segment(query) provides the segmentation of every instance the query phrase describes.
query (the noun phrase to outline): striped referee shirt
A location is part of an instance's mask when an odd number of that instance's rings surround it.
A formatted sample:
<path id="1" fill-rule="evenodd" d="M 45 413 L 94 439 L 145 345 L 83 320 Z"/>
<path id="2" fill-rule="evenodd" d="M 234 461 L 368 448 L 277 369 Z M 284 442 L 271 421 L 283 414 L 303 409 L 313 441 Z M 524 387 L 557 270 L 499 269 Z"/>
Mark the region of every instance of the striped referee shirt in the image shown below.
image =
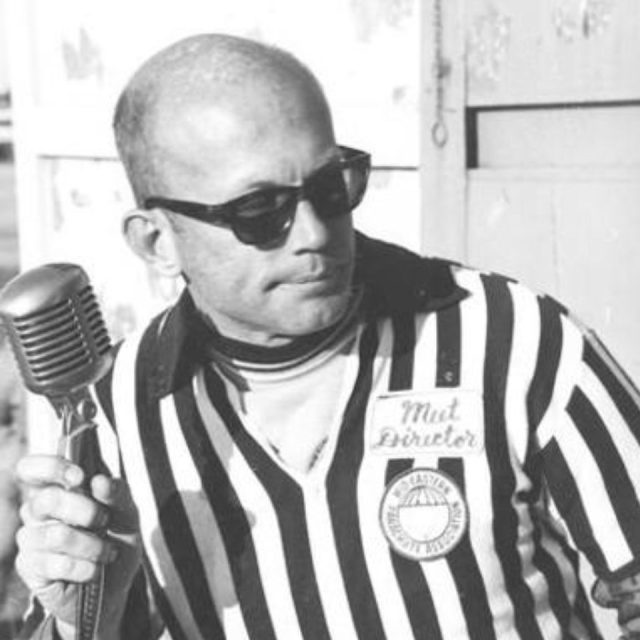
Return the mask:
<path id="1" fill-rule="evenodd" d="M 206 332 L 187 293 L 172 309 L 119 349 L 113 372 L 97 389 L 102 411 L 116 429 L 101 429 L 101 448 L 108 465 L 128 479 L 140 516 L 146 570 L 132 591 L 124 638 L 162 637 L 177 640 L 251 639 L 264 640 L 557 639 L 600 638 L 578 570 L 579 557 L 585 557 L 598 576 L 613 579 L 640 572 L 640 406 L 638 393 L 597 339 L 552 298 L 537 295 L 512 280 L 412 254 L 402 249 L 359 236 L 357 276 L 364 289 L 361 314 L 345 369 L 345 392 L 336 396 L 338 417 L 316 466 L 307 474 L 292 473 L 245 424 L 227 380 L 206 356 Z"/>

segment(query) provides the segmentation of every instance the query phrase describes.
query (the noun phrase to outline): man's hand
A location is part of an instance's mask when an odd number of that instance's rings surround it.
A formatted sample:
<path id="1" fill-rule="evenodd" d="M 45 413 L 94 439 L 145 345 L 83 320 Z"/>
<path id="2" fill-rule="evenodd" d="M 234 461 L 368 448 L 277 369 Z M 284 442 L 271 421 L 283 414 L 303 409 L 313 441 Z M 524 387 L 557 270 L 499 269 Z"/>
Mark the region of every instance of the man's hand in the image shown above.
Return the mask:
<path id="1" fill-rule="evenodd" d="M 53 456 L 33 455 L 22 458 L 17 467 L 17 475 L 25 490 L 25 500 L 21 510 L 23 525 L 16 535 L 19 551 L 16 563 L 17 570 L 33 594 L 64 625 L 75 625 L 78 585 L 97 578 L 101 567 L 105 566 L 105 589 L 98 636 L 102 638 L 116 637 L 131 582 L 140 565 L 141 552 L 137 530 L 137 514 L 124 481 L 99 475 L 91 479 L 87 496 L 81 490 L 85 479 L 81 469 L 64 458 Z"/>

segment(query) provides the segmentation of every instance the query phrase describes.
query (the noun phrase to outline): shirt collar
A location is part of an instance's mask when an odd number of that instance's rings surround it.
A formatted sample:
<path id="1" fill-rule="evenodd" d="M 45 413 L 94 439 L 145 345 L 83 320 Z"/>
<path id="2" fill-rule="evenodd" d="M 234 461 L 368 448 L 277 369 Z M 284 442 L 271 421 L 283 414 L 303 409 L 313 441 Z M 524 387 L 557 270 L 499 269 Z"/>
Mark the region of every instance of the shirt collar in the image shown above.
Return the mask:
<path id="1" fill-rule="evenodd" d="M 457 284 L 452 273 L 453 262 L 435 258 L 422 257 L 404 248 L 356 233 L 356 267 L 355 278 L 364 284 L 366 300 L 365 305 L 367 313 L 375 317 L 383 317 L 405 312 L 431 312 L 455 304 L 467 296 L 468 292 Z"/>
<path id="2" fill-rule="evenodd" d="M 356 233 L 356 255 L 355 278 L 364 288 L 363 304 L 365 317 L 383 317 L 406 312 L 432 312 L 457 303 L 467 296 L 468 292 L 456 284 L 452 271 L 452 263 L 443 260 L 421 257 L 405 249 Z M 150 326 L 148 330 L 157 332 L 157 338 L 153 342 L 153 353 L 146 354 L 152 366 L 150 380 L 152 393 L 158 397 L 162 397 L 189 383 L 195 367 L 205 361 L 207 349 L 202 348 L 209 338 L 211 330 L 202 319 L 187 289 L 185 289 L 177 302 Z"/>

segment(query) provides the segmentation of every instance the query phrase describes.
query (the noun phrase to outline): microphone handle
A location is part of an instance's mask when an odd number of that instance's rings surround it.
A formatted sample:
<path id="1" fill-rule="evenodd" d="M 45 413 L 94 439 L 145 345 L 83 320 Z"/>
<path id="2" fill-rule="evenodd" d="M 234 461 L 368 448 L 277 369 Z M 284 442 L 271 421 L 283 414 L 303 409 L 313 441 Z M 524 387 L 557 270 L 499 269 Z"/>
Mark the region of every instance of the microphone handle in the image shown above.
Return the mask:
<path id="1" fill-rule="evenodd" d="M 83 469 L 85 476 L 85 482 L 82 491 L 89 495 L 90 491 L 89 483 L 92 477 L 97 473 L 106 471 L 99 453 L 96 440 L 96 424 L 91 419 L 95 414 L 95 405 L 85 388 L 78 393 L 74 394 L 73 398 L 67 397 L 52 402 L 63 419 L 63 434 L 58 441 L 58 453 Z M 76 631 L 75 640 L 94 640 L 98 627 L 104 588 L 105 574 L 104 567 L 101 565 L 96 579 L 79 585 L 76 607 Z"/>
<path id="2" fill-rule="evenodd" d="M 84 583 L 79 586 L 79 596 L 76 608 L 76 640 L 94 640 L 99 621 L 104 589 L 105 571 L 102 565 L 99 570 L 99 574 L 96 579 L 88 583 Z"/>

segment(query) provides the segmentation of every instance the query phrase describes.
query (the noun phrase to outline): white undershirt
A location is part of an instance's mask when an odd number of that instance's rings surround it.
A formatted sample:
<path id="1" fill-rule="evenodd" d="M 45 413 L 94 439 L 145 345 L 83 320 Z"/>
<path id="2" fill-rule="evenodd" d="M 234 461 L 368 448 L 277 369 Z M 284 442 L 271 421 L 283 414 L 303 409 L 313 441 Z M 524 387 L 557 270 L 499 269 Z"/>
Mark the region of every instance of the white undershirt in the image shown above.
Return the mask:
<path id="1" fill-rule="evenodd" d="M 336 341 L 309 359 L 286 368 L 254 370 L 225 360 L 213 364 L 224 380 L 232 404 L 249 432 L 285 466 L 303 474 L 311 471 L 324 452 L 329 439 L 337 434 L 348 397 L 355 381 L 356 367 L 352 366 L 358 341 L 358 322 L 340 331 Z"/>

